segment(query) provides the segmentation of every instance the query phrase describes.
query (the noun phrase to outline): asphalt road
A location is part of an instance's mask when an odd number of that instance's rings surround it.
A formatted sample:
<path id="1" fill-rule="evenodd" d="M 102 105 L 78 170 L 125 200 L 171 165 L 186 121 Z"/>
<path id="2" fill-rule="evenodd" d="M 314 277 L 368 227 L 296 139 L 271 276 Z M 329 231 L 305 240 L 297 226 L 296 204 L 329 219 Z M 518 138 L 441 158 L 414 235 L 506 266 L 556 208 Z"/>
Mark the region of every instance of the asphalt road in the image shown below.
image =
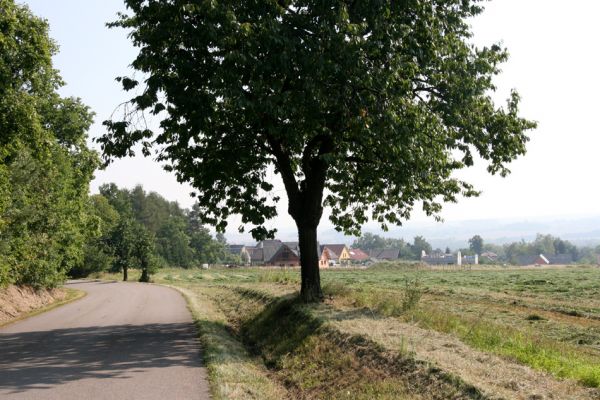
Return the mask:
<path id="1" fill-rule="evenodd" d="M 51 399 L 149 399 L 209 399 L 206 372 L 202 365 L 200 350 L 191 316 L 181 295 L 173 289 L 159 286 L 133 283 L 83 282 L 68 285 L 88 292 L 86 297 L 43 314 L 16 323 L 0 329 L 0 400 L 34 399 L 38 400 Z"/>

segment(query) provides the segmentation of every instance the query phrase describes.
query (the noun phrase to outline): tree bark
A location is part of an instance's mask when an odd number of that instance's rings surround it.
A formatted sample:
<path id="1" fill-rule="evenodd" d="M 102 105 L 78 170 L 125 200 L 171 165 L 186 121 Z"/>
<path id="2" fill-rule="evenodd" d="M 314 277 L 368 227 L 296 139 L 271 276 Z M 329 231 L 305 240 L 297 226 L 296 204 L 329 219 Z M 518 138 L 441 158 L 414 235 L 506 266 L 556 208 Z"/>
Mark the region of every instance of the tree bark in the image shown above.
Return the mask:
<path id="1" fill-rule="evenodd" d="M 123 267 L 123 281 L 127 281 L 128 279 L 128 271 L 127 267 Z"/>
<path id="2" fill-rule="evenodd" d="M 297 181 L 292 165 L 291 158 L 280 141 L 271 136 L 267 135 L 267 139 L 272 152 L 276 159 L 276 165 L 281 173 L 288 197 L 288 211 L 296 223 L 298 229 L 301 267 L 301 297 L 304 302 L 317 302 L 323 299 L 323 295 L 320 282 L 319 259 L 317 241 L 317 230 L 323 211 L 323 193 L 329 165 L 323 156 L 331 152 L 333 147 L 333 141 L 331 136 L 322 134 L 314 137 L 307 143 L 302 155 L 302 170 L 305 176 L 301 183 Z"/>
<path id="3" fill-rule="evenodd" d="M 150 281 L 149 276 L 147 269 L 142 269 L 142 273 L 139 279 L 139 282 L 146 282 L 146 283 Z"/>
<path id="4" fill-rule="evenodd" d="M 149 282 L 150 280 L 148 270 L 148 264 L 147 260 L 143 259 L 141 265 L 142 263 L 141 267 L 142 273 L 139 279 L 139 282 Z"/>
<path id="5" fill-rule="evenodd" d="M 317 302 L 323 300 L 323 294 L 321 289 L 318 251 L 317 240 L 317 228 L 315 227 L 298 224 L 301 271 L 301 297 L 304 302 Z"/>

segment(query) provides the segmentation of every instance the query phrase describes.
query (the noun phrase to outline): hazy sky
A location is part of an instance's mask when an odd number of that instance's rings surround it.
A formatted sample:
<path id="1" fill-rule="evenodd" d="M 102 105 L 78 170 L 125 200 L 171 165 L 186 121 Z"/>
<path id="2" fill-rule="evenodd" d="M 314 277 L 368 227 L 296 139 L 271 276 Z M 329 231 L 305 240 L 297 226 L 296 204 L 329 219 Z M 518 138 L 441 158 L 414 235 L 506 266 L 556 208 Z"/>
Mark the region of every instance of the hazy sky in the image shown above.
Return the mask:
<path id="1" fill-rule="evenodd" d="M 499 88 L 496 99 L 503 102 L 511 88 L 516 88 L 522 96 L 522 116 L 538 121 L 538 129 L 532 132 L 527 155 L 511 165 L 513 173 L 504 179 L 488 175 L 482 163 L 460 175 L 484 192 L 479 198 L 462 200 L 459 204 L 446 206 L 442 216 L 448 221 L 502 218 L 599 214 L 600 186 L 596 177 L 600 167 L 600 138 L 597 121 L 600 89 L 600 57 L 598 53 L 600 2 L 593 0 L 493 0 L 487 3 L 485 13 L 472 22 L 475 34 L 474 41 L 480 45 L 501 42 L 508 48 L 511 55 L 496 83 Z M 127 98 L 113 78 L 128 74 L 128 66 L 137 53 L 122 30 L 109 30 L 103 25 L 124 8 L 121 0 L 30 0 L 25 2 L 36 14 L 49 20 L 52 36 L 60 46 L 60 52 L 55 58 L 55 63 L 68 85 L 61 90 L 64 95 L 81 97 L 96 113 L 96 122 L 91 131 L 92 138 L 104 132 L 100 121 L 107 119 L 118 104 Z M 163 171 L 152 159 L 136 158 L 117 161 L 105 171 L 98 171 L 91 190 L 106 182 L 114 182 L 121 186 L 132 187 L 137 183 L 187 207 L 192 205 L 188 187 L 178 184 L 173 176 Z M 286 204 L 281 203 L 281 216 L 275 221 L 275 225 L 294 225 L 286 213 Z M 332 226 L 325 218 L 321 223 L 324 230 Z M 426 218 L 418 213 L 413 217 L 418 221 Z"/>

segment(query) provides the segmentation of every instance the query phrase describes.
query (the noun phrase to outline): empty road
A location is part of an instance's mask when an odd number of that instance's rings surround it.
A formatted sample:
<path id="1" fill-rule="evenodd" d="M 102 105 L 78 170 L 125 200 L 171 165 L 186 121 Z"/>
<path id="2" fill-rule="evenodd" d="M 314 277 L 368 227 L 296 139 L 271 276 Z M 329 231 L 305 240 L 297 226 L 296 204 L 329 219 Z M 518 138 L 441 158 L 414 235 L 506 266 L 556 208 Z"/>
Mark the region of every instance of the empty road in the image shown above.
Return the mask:
<path id="1" fill-rule="evenodd" d="M 202 366 L 200 350 L 191 316 L 181 295 L 170 288 L 145 284 L 113 282 L 80 282 L 67 285 L 87 292 L 87 296 L 69 304 L 0 329 L 0 400 L 35 399 L 149 399 L 171 400 L 176 399 L 209 399 L 205 370 Z"/>

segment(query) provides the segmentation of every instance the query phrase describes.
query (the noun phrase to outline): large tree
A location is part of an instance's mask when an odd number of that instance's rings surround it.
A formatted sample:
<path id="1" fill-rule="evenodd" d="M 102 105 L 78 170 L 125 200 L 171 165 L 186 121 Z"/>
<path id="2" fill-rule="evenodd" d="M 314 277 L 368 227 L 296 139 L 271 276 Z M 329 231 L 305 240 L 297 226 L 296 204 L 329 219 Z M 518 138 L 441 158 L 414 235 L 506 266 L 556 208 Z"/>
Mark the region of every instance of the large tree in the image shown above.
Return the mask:
<path id="1" fill-rule="evenodd" d="M 89 185 L 98 162 L 97 154 L 86 147 L 87 132 L 92 122 L 93 113 L 77 98 L 61 98 L 57 91 L 63 83 L 58 71 L 52 67 L 52 57 L 58 48 L 48 35 L 49 28 L 46 21 L 33 15 L 26 6 L 18 5 L 12 0 L 0 0 L 0 286 L 7 283 L 27 284 L 37 287 L 48 287 L 57 285 L 63 281 L 68 270 L 82 264 L 84 256 L 83 250 L 89 219 L 87 208 Z"/>
<path id="2" fill-rule="evenodd" d="M 243 224 L 252 226 L 251 233 L 258 239 L 275 234 L 264 223 L 276 216 L 277 195 L 268 174 L 272 169 L 281 176 L 288 197 L 288 211 L 296 223 L 299 235 L 303 300 L 312 301 L 322 298 L 317 256 L 317 230 L 325 205 L 331 209 L 330 219 L 339 230 L 357 235 L 362 224 L 370 218 L 384 225 L 408 219 L 416 203 L 429 215 L 438 216 L 443 202 L 456 202 L 458 195 L 473 196 L 478 192 L 469 184 L 456 178 L 452 172 L 473 165 L 476 153 L 487 162 L 489 173 L 508 174 L 507 163 L 525 153 L 526 131 L 535 125 L 518 116 L 518 95 L 513 92 L 504 108 L 496 106 L 490 96 L 494 89 L 492 80 L 508 53 L 498 45 L 477 48 L 470 43 L 469 19 L 483 11 L 477 0 L 344 1 L 340 0 L 169 1 L 125 0 L 131 14 L 122 16 L 110 26 L 126 28 L 140 53 L 132 63 L 143 83 L 132 77 L 119 77 L 125 90 L 138 90 L 122 114 L 105 123 L 109 131 L 100 140 L 106 159 L 131 155 L 136 145 L 148 156 L 154 144 L 159 161 L 167 161 L 179 180 L 192 183 L 205 221 L 224 231 L 229 215 L 241 214 Z M 138 113 L 150 113 L 160 120 L 160 129 L 150 129 Z"/>

